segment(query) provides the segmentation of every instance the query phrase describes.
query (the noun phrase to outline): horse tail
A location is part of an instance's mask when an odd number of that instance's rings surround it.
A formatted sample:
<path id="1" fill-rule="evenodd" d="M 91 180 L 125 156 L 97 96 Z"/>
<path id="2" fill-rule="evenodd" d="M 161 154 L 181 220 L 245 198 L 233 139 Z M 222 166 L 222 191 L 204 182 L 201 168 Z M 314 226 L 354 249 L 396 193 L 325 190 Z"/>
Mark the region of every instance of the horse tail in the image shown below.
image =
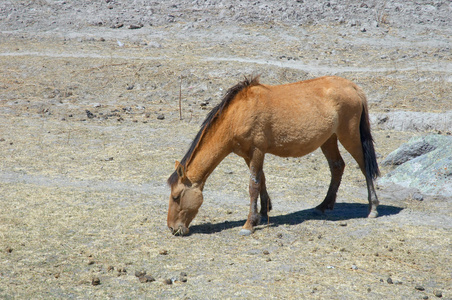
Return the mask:
<path id="1" fill-rule="evenodd" d="M 374 179 L 381 175 L 380 173 L 376 157 L 374 146 L 374 142 L 371 133 L 368 111 L 367 102 L 366 98 L 363 92 L 360 89 L 358 92 L 362 100 L 362 104 L 363 108 L 360 121 L 360 134 L 363 153 L 366 173 L 366 177 L 370 179 Z"/>

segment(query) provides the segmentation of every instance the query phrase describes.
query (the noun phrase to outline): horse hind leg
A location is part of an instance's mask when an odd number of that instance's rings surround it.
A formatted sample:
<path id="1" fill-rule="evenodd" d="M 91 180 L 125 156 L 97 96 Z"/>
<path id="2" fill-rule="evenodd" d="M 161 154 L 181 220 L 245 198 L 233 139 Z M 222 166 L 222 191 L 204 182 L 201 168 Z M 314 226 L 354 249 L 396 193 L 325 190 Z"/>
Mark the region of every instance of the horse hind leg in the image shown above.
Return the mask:
<path id="1" fill-rule="evenodd" d="M 353 137 L 349 135 L 345 135 L 345 138 L 340 136 L 339 140 L 344 147 L 352 156 L 358 164 L 364 176 L 365 176 L 368 194 L 369 210 L 368 218 L 374 218 L 378 216 L 377 208 L 379 204 L 379 201 L 375 191 L 373 180 L 371 176 L 366 172 L 365 159 L 363 148 L 361 143 L 361 139 L 359 135 Z"/>
<path id="2" fill-rule="evenodd" d="M 315 208 L 323 213 L 326 209 L 332 210 L 336 201 L 337 192 L 340 185 L 341 179 L 345 168 L 345 164 L 340 154 L 338 147 L 337 140 L 337 136 L 333 134 L 321 147 L 321 149 L 326 158 L 328 162 L 331 174 L 331 179 L 328 191 L 326 196 L 322 203 Z"/>

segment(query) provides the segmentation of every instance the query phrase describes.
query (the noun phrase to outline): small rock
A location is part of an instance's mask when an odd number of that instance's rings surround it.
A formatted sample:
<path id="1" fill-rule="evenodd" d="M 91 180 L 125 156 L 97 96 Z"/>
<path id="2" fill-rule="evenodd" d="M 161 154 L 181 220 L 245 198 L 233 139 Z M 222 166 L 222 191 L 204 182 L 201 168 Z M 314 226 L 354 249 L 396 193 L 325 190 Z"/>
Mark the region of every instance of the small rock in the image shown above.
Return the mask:
<path id="1" fill-rule="evenodd" d="M 136 277 L 142 277 L 146 275 L 146 271 L 142 270 L 140 271 L 136 271 L 135 274 Z"/>
<path id="2" fill-rule="evenodd" d="M 416 285 L 415 288 L 415 289 L 419 291 L 423 291 L 426 289 L 424 287 L 420 285 Z"/>
<path id="3" fill-rule="evenodd" d="M 413 194 L 412 197 L 413 199 L 419 201 L 423 201 L 424 199 L 423 195 L 420 193 L 417 192 Z"/>
<path id="4" fill-rule="evenodd" d="M 362 32 L 366 32 L 367 31 L 365 27 L 363 27 L 359 30 Z"/>
<path id="5" fill-rule="evenodd" d="M 162 114 L 159 114 L 157 117 L 158 120 L 164 120 L 165 118 L 166 117 Z"/>
<path id="6" fill-rule="evenodd" d="M 346 222 L 340 222 L 339 225 L 340 226 L 344 227 L 348 225 L 347 224 Z"/>
<path id="7" fill-rule="evenodd" d="M 96 263 L 95 262 L 94 260 L 89 260 L 88 263 L 88 265 L 92 265 Z"/>
<path id="8" fill-rule="evenodd" d="M 132 29 L 139 29 L 143 27 L 143 25 L 141 24 L 132 24 L 127 28 Z"/>
<path id="9" fill-rule="evenodd" d="M 181 273 L 178 279 L 176 279 L 180 282 L 185 283 L 187 282 L 187 274 L 185 272 L 181 272 Z"/>
<path id="10" fill-rule="evenodd" d="M 93 113 L 88 110 L 85 111 L 87 115 L 87 117 L 91 119 L 95 117 L 95 115 Z"/>
<path id="11" fill-rule="evenodd" d="M 389 284 L 393 284 L 393 281 L 391 277 L 388 277 L 387 280 L 388 285 Z"/>
<path id="12" fill-rule="evenodd" d="M 270 254 L 268 250 L 264 250 L 263 253 L 265 255 L 269 255 Z"/>
<path id="13" fill-rule="evenodd" d="M 440 298 L 444 295 L 442 295 L 442 291 L 436 290 L 435 292 L 434 290 L 434 295 L 439 298 Z"/>
<path id="14" fill-rule="evenodd" d="M 127 85 L 126 89 L 128 90 L 132 90 L 134 87 L 134 86 L 132 83 L 131 85 Z"/>
<path id="15" fill-rule="evenodd" d="M 98 277 L 94 277 L 92 280 L 92 282 L 91 282 L 93 286 L 101 285 L 100 284 L 100 279 Z"/>
<path id="16" fill-rule="evenodd" d="M 163 249 L 164 250 L 160 250 L 159 253 L 161 255 L 167 255 L 168 253 L 168 251 Z"/>
<path id="17" fill-rule="evenodd" d="M 356 265 L 352 265 L 351 269 L 352 268 L 354 270 L 358 270 L 358 267 Z"/>
<path id="18" fill-rule="evenodd" d="M 143 275 L 145 276 L 141 276 L 140 275 L 139 280 L 141 283 L 154 282 L 155 280 L 155 278 L 150 275 Z"/>
<path id="19" fill-rule="evenodd" d="M 114 270 L 114 266 L 109 266 L 107 269 L 107 271 L 113 271 Z"/>
<path id="20" fill-rule="evenodd" d="M 6 247 L 5 251 L 8 253 L 12 253 L 13 251 L 13 249 L 12 248 L 8 246 L 9 247 Z"/>
<path id="21" fill-rule="evenodd" d="M 173 284 L 173 281 L 170 279 L 167 279 L 163 280 L 163 283 L 167 285 L 169 285 Z"/>

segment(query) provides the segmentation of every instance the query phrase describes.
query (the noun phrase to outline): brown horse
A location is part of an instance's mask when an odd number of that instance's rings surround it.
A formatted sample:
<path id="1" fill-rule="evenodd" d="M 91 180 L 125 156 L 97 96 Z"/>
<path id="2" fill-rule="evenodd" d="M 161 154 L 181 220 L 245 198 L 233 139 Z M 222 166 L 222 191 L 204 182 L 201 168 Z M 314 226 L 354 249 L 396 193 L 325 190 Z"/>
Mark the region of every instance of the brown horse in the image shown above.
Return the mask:
<path id="1" fill-rule="evenodd" d="M 374 189 L 373 180 L 380 175 L 370 130 L 366 97 L 360 88 L 352 82 L 343 78 L 330 76 L 283 85 L 272 86 L 260 84 L 257 78 L 246 80 L 229 89 L 222 102 L 209 113 L 189 149 L 180 163 L 176 162 L 176 171 L 167 179 L 171 189 L 167 224 L 174 235 L 186 235 L 189 231 L 189 225 L 196 215 L 203 201 L 203 188 L 208 177 L 222 160 L 232 152 L 244 158 L 250 170 L 249 192 L 250 196 L 250 209 L 248 218 L 240 233 L 246 235 L 253 233 L 253 228 L 271 209 L 271 202 L 266 189 L 263 167 L 264 157 L 266 153 L 284 157 L 301 157 L 320 147 L 328 162 L 331 172 L 331 181 L 325 200 L 316 208 L 322 212 L 328 209 L 333 209 L 345 164 L 339 152 L 338 140 L 357 162 L 366 179 L 369 205 L 369 217 L 377 217 L 377 207 L 379 203 Z M 261 199 L 260 215 L 257 210 L 257 201 L 259 194 Z"/>

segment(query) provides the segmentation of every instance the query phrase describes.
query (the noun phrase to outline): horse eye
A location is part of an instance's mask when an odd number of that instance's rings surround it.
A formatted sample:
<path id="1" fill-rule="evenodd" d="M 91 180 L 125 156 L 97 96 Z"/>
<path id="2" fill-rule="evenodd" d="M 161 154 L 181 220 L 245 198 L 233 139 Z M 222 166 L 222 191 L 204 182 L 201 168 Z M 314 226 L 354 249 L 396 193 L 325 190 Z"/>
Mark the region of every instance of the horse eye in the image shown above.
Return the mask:
<path id="1" fill-rule="evenodd" d="M 174 196 L 172 197 L 173 201 L 178 202 L 180 198 L 180 195 L 176 196 Z"/>

